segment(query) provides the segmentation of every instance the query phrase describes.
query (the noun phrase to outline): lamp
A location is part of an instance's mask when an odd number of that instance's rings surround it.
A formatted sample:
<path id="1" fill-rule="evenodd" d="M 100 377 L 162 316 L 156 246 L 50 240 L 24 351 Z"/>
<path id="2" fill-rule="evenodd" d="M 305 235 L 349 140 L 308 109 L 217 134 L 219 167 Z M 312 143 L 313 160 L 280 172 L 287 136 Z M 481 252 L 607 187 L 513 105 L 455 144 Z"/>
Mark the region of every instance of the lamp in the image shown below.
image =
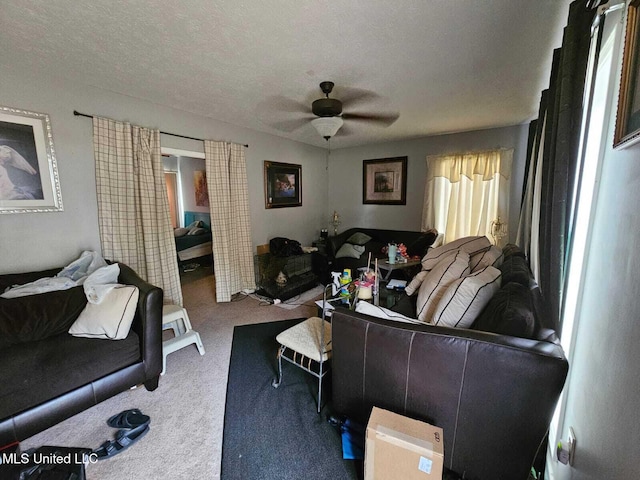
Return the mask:
<path id="1" fill-rule="evenodd" d="M 336 116 L 331 117 L 319 117 L 311 121 L 311 124 L 315 127 L 319 134 L 327 140 L 336 134 L 343 124 L 343 118 Z"/>
<path id="2" fill-rule="evenodd" d="M 499 215 L 496 220 L 492 221 L 490 226 L 491 234 L 494 240 L 494 244 L 499 247 L 500 242 L 507 234 L 507 224 L 502 222 L 501 221 Z"/>
<path id="3" fill-rule="evenodd" d="M 331 222 L 334 228 L 334 236 L 338 235 L 337 234 L 337 229 L 338 227 L 341 223 L 339 213 L 338 215 L 337 211 L 334 211 L 332 217 L 332 222 Z"/>

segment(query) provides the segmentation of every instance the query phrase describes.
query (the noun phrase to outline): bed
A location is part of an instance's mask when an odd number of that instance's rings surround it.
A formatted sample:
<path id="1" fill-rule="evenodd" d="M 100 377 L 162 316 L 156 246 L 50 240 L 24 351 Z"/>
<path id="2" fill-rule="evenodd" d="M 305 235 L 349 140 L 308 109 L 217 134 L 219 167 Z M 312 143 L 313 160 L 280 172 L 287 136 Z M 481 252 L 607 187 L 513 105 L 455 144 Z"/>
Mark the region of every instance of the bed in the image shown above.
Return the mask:
<path id="1" fill-rule="evenodd" d="M 185 212 L 185 224 L 188 228 L 179 228 L 174 231 L 175 237 L 176 249 L 179 261 L 182 262 L 196 258 L 211 255 L 212 253 L 212 239 L 210 215 L 208 213 L 194 212 Z"/>

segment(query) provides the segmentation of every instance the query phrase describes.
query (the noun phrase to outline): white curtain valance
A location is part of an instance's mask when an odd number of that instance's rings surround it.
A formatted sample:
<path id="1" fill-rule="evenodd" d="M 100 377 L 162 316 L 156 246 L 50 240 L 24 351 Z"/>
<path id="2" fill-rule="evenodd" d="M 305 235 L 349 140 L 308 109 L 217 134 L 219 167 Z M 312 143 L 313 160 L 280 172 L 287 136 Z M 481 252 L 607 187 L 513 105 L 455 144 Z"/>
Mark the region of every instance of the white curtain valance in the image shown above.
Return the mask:
<path id="1" fill-rule="evenodd" d="M 500 218 L 504 220 L 508 219 L 509 203 L 509 189 L 513 149 L 447 155 L 427 156 L 427 170 L 422 221 L 421 227 L 423 231 L 434 228 L 442 235 L 445 243 L 465 236 L 486 235 L 491 238 L 492 224 Z"/>
<path id="2" fill-rule="evenodd" d="M 475 152 L 427 156 L 427 182 L 437 177 L 443 177 L 454 183 L 459 182 L 463 176 L 472 179 L 476 176 L 481 176 L 483 181 L 488 181 L 493 179 L 495 175 L 500 175 L 506 179 L 510 179 L 513 154 L 513 149 L 501 149 L 497 150 Z"/>

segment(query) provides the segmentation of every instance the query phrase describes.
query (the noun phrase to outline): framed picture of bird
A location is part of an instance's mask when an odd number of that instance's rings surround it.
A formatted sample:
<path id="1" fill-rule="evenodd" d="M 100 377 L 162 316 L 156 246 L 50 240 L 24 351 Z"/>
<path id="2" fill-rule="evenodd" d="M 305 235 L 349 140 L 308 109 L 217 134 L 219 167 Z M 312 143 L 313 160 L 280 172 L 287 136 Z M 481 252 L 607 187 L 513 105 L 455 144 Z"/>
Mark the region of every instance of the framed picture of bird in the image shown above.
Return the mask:
<path id="1" fill-rule="evenodd" d="M 63 205 L 50 120 L 47 114 L 21 110 L 9 107 L 0 107 L 0 214 L 63 211 Z"/>

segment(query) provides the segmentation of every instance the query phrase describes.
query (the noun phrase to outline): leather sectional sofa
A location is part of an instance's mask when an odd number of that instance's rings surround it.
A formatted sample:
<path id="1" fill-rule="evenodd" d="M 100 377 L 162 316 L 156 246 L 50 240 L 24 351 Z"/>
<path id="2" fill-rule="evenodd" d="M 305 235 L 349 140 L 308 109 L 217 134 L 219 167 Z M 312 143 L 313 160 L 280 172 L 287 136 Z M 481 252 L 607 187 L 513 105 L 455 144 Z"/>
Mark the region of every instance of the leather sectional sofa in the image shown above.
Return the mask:
<path id="1" fill-rule="evenodd" d="M 119 283 L 138 286 L 139 292 L 137 308 L 129 335 L 123 340 L 109 340 L 73 337 L 65 331 L 36 340 L 0 345 L 0 447 L 27 438 L 131 387 L 143 383 L 149 392 L 157 388 L 162 365 L 162 315 L 163 293 L 161 289 L 144 281 L 128 266 L 120 264 Z M 37 315 L 40 329 L 55 316 L 57 322 L 69 322 L 64 317 L 69 315 L 77 317 L 84 307 L 82 286 L 51 295 L 43 294 L 17 299 L 0 299 L 0 322 L 6 321 L 13 313 L 7 310 L 18 308 L 22 315 Z M 29 283 L 39 278 L 54 276 L 60 269 L 38 272 L 0 275 L 0 293 L 8 286 Z"/>
<path id="2" fill-rule="evenodd" d="M 545 444 L 545 437 L 568 371 L 568 363 L 554 331 L 544 327 L 544 314 L 538 288 L 532 279 L 523 257 L 516 253 L 515 257 L 505 260 L 501 268 L 503 277 L 502 292 L 497 292 L 470 329 L 439 327 L 427 324 L 413 324 L 378 318 L 339 308 L 334 313 L 332 319 L 332 399 L 335 412 L 365 424 L 374 405 L 442 427 L 444 432 L 445 466 L 469 480 L 526 480 L 540 446 Z M 526 318 L 535 320 L 532 334 L 525 338 L 524 331 L 531 332 Z"/>
<path id="3" fill-rule="evenodd" d="M 371 252 L 371 259 L 388 257 L 381 249 L 391 243 L 402 243 L 406 246 L 409 254 L 422 257 L 435 240 L 438 233 L 364 228 L 357 227 L 349 229 L 335 236 L 327 237 L 326 251 L 331 271 L 342 271 L 346 268 L 352 269 L 352 275 L 357 272 L 357 268 L 367 266 L 368 257 Z M 352 236 L 358 233 L 366 234 L 372 239 L 363 244 L 364 251 L 359 258 L 343 257 L 339 259 L 337 255 L 340 249 Z"/>

